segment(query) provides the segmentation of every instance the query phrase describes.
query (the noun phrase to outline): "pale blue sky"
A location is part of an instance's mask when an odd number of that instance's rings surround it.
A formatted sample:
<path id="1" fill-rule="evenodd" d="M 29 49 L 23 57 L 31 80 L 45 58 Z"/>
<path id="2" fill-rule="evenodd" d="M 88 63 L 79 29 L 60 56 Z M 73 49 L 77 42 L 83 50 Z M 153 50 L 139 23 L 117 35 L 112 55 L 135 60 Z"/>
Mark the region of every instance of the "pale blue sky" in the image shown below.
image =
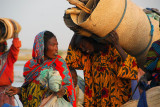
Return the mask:
<path id="1" fill-rule="evenodd" d="M 17 21 L 21 25 L 22 29 L 20 33 L 19 32 L 19 37 L 22 42 L 22 48 L 32 49 L 33 44 L 35 35 L 44 30 L 48 30 L 53 32 L 57 37 L 59 44 L 59 49 L 64 50 L 68 49 L 68 45 L 73 34 L 73 32 L 66 27 L 63 20 L 63 16 L 66 9 L 73 6 L 69 4 L 66 0 L 0 0 L 0 17 L 4 17 L 13 19 Z M 131 1 L 143 8 L 147 7 L 151 7 L 158 8 L 160 11 L 160 0 L 133 0 Z M 8 42 L 10 46 L 12 40 L 9 40 Z"/>

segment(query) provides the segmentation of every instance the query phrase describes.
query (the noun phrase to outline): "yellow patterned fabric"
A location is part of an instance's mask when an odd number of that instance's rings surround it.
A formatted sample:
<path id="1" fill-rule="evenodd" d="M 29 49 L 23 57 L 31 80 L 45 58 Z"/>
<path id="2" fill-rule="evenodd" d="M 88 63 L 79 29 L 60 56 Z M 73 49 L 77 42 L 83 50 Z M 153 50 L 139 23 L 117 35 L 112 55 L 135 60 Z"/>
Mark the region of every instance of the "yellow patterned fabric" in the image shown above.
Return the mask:
<path id="1" fill-rule="evenodd" d="M 23 87 L 22 86 L 21 95 L 19 95 L 20 99 L 23 104 L 23 107 L 38 107 L 40 104 L 44 96 L 46 91 L 47 91 L 47 87 L 42 86 L 39 82 L 35 80 L 36 81 L 31 82 L 27 88 Z"/>
<path id="2" fill-rule="evenodd" d="M 105 53 L 102 52 L 96 53 L 92 55 L 86 55 L 82 54 L 79 50 L 73 50 L 70 45 L 67 54 L 66 61 L 68 65 L 78 70 L 83 70 L 84 72 L 85 85 L 84 104 L 85 107 L 118 107 L 128 101 L 128 100 L 131 95 L 131 79 L 137 79 L 138 70 L 137 65 L 135 58 L 128 55 L 128 56 L 124 62 L 123 62 L 121 57 L 117 50 L 114 47 L 110 46 L 108 47 L 108 51 Z"/>

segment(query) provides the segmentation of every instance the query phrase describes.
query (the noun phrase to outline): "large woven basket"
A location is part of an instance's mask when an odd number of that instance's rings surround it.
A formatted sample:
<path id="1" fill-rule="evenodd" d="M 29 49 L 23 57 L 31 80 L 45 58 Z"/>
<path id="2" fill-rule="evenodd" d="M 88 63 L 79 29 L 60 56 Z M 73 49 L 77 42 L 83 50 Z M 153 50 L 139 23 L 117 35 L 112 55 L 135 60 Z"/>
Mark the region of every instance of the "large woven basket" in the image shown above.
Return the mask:
<path id="1" fill-rule="evenodd" d="M 130 101 L 129 101 L 121 106 L 122 107 L 137 107 L 138 101 L 139 100 L 132 100 Z"/>
<path id="2" fill-rule="evenodd" d="M 19 22 L 18 24 L 15 20 L 7 18 L 0 18 L 0 42 L 2 42 L 9 39 L 13 37 L 14 32 L 15 32 L 19 33 L 21 29 L 21 25 L 20 27 Z"/>
<path id="3" fill-rule="evenodd" d="M 150 44 L 148 48 L 143 54 L 139 55 L 138 54 L 142 52 L 143 52 L 149 43 L 151 37 L 150 33 L 151 29 L 150 23 L 148 18 L 141 8 L 140 8 L 134 4 L 134 3 L 129 0 L 127 0 L 127 6 L 125 14 L 119 26 L 116 30 L 119 36 L 120 45 L 124 48 L 126 52 L 136 57 L 140 65 L 143 65 L 145 61 L 145 57 L 148 50 L 151 45 L 152 44 Z M 99 36 L 99 37 L 103 37 L 113 30 L 116 27 L 120 20 L 123 14 L 125 7 L 125 0 L 100 0 L 93 12 L 89 15 L 83 11 L 82 10 L 80 14 L 71 14 L 71 17 L 74 23 L 91 32 Z M 160 39 L 160 37 L 159 24 L 157 20 L 151 19 L 151 21 L 154 26 L 154 33 L 153 38 L 151 43 L 154 41 Z M 86 3 L 86 7 L 91 8 L 94 0 L 89 0 L 87 4 Z M 89 16 L 86 18 L 87 14 Z"/>
<path id="4" fill-rule="evenodd" d="M 148 107 L 160 107 L 160 86 L 158 86 L 153 88 L 152 88 L 147 91 L 146 90 L 146 95 L 147 99 L 146 97 L 147 101 Z M 137 107 L 138 101 L 139 100 L 131 100 L 133 101 L 129 101 L 120 107 Z"/>

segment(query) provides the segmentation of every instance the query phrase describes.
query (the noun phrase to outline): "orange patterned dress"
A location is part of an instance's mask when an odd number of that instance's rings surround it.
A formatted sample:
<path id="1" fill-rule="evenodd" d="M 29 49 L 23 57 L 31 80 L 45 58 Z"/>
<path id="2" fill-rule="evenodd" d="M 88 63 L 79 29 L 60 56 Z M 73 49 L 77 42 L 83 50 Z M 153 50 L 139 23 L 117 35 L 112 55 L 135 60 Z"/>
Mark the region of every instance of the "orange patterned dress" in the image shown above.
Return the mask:
<path id="1" fill-rule="evenodd" d="M 135 58 L 128 55 L 128 56 L 125 61 L 122 61 L 122 59 L 120 55 L 116 49 L 112 46 L 108 46 L 108 51 L 105 53 L 102 52 L 96 53 L 92 55 L 86 55 L 82 54 L 79 50 L 73 50 L 70 45 L 69 47 L 66 59 L 67 65 L 72 67 L 78 70 L 83 70 L 84 72 L 85 85 L 84 102 L 84 106 L 87 107 L 118 107 L 128 101 L 132 93 L 131 92 L 131 79 L 137 79 L 138 71 L 137 64 Z"/>

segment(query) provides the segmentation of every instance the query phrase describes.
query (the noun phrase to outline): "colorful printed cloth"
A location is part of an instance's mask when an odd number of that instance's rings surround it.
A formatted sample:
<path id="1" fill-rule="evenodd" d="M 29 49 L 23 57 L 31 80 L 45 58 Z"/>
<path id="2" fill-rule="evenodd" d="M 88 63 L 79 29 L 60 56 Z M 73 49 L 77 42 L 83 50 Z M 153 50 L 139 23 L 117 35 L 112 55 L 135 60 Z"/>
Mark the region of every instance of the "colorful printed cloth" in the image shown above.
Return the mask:
<path id="1" fill-rule="evenodd" d="M 160 26 L 160 15 L 158 13 L 157 14 L 153 8 L 148 8 L 144 9 L 144 12 L 150 17 L 151 17 L 159 22 L 159 28 Z M 159 10 L 155 10 L 158 12 L 159 12 Z"/>
<path id="2" fill-rule="evenodd" d="M 25 66 L 24 67 L 24 72 L 23 74 L 25 78 L 25 82 L 22 87 L 22 91 L 20 97 L 24 107 L 37 107 L 40 105 L 41 101 L 46 93 L 48 89 L 41 84 L 36 79 L 39 75 L 42 70 L 51 68 L 56 70 L 59 71 L 60 74 L 62 78 L 62 86 L 66 89 L 67 89 L 69 99 L 71 103 L 74 107 L 76 106 L 75 91 L 72 80 L 71 74 L 64 60 L 59 56 L 58 55 L 56 59 L 49 59 L 44 61 L 44 42 L 43 38 L 44 36 L 44 32 L 40 32 L 35 38 L 32 54 L 32 59 L 26 62 Z"/>
<path id="3" fill-rule="evenodd" d="M 150 14 L 147 14 L 147 16 L 148 16 L 156 20 L 159 22 L 159 27 L 160 27 L 160 16 L 155 13 L 150 13 Z M 160 29 L 160 28 L 159 29 Z"/>
<path id="4" fill-rule="evenodd" d="M 129 55 L 128 56 L 124 62 L 122 62 L 122 59 L 120 55 L 116 49 L 111 46 L 108 46 L 108 50 L 106 53 L 100 52 L 95 54 L 91 56 L 82 54 L 79 50 L 75 51 L 75 49 L 74 51 L 70 45 L 67 54 L 66 61 L 68 65 L 76 69 L 83 70 L 84 72 L 85 85 L 84 104 L 85 107 L 110 107 L 110 106 L 114 107 L 118 107 L 128 101 L 132 93 L 131 92 L 131 79 L 137 79 L 138 70 L 137 65 L 135 58 L 134 58 Z"/>
<path id="5" fill-rule="evenodd" d="M 160 82 L 160 40 L 156 40 L 158 41 L 153 42 L 151 47 L 147 55 L 146 64 L 145 62 L 144 68 L 146 69 L 145 72 L 150 72 L 151 73 L 153 78 L 152 77 L 151 87 L 158 85 L 158 82 Z"/>

